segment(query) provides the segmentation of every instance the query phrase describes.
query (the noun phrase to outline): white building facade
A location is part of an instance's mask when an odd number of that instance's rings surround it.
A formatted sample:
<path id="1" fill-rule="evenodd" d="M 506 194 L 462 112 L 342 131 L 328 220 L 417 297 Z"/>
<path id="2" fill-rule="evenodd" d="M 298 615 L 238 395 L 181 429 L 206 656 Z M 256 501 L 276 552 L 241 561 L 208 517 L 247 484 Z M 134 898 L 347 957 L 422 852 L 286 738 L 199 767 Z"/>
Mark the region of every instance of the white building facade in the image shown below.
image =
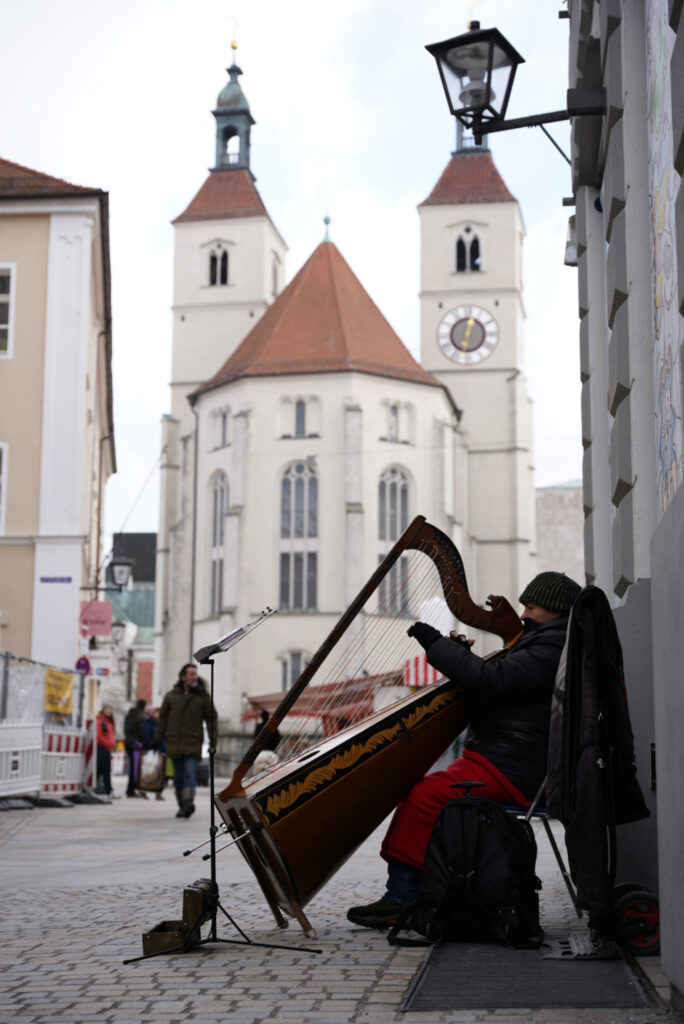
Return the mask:
<path id="1" fill-rule="evenodd" d="M 246 697 L 287 689 L 412 517 L 421 513 L 450 536 L 463 555 L 472 597 L 482 605 L 489 593 L 505 593 L 514 601 L 535 570 L 535 512 L 531 457 L 530 405 L 522 376 L 523 318 L 520 260 L 523 232 L 518 205 L 503 184 L 486 149 L 458 151 L 420 212 L 422 227 L 422 365 L 414 360 L 330 240 L 323 241 L 284 290 L 285 246 L 257 191 L 248 165 L 251 116 L 234 67 L 217 105 L 217 164 L 188 208 L 176 221 L 172 411 L 163 424 L 164 452 L 157 564 L 156 673 L 162 693 L 195 651 L 254 618 L 268 604 L 279 612 L 252 640 L 238 646 L 221 663 L 216 699 L 223 729 L 237 729 Z"/>

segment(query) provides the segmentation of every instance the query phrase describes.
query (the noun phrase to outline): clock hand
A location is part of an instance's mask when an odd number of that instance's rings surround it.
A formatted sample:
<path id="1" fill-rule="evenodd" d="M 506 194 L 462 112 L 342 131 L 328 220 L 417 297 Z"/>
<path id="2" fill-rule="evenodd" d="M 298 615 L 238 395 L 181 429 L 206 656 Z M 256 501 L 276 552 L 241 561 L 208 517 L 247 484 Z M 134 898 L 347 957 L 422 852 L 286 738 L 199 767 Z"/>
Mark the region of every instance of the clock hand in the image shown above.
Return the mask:
<path id="1" fill-rule="evenodd" d="M 467 322 L 467 327 L 464 339 L 464 345 L 467 347 L 470 335 L 475 322 L 474 318 L 471 316 Z"/>

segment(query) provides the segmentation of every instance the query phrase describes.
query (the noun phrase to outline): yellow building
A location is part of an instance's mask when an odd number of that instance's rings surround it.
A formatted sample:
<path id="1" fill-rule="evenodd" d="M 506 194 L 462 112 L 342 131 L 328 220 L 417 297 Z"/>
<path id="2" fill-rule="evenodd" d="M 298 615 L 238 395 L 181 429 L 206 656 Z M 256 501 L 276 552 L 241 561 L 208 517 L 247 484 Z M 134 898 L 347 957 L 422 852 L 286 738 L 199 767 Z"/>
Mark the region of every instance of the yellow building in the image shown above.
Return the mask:
<path id="1" fill-rule="evenodd" d="M 107 192 L 78 186 L 0 159 L 0 648 L 19 656 L 71 668 L 79 654 L 80 598 L 96 596 L 82 587 L 97 585 L 102 544 L 104 492 L 107 477 L 116 471 L 111 374 L 111 314 Z"/>

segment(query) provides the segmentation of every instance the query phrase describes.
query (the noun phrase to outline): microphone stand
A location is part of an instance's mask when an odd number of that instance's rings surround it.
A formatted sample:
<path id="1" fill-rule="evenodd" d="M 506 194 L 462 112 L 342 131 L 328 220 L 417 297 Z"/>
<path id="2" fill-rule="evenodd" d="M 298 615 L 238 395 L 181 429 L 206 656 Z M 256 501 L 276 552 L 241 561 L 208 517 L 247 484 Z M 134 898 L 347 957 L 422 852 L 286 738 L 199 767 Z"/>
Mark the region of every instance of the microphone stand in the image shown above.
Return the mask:
<path id="1" fill-rule="evenodd" d="M 214 644 L 198 650 L 193 656 L 200 664 L 210 666 L 210 699 L 211 713 L 208 725 L 209 739 L 209 778 L 210 802 L 209 853 L 203 856 L 203 860 L 210 860 L 210 891 L 203 901 L 202 911 L 187 929 L 182 942 L 177 946 L 123 961 L 124 965 L 175 952 L 184 952 L 206 945 L 216 943 L 322 954 L 322 950 L 308 947 L 297 947 L 253 941 L 237 923 L 221 903 L 216 878 L 216 839 L 219 829 L 216 824 L 215 800 L 215 763 L 214 668 L 213 654 L 230 650 L 250 632 L 276 612 L 267 607 L 255 621 L 228 634 Z M 240 935 L 241 939 L 230 939 L 219 937 L 217 923 L 219 909 Z M 192 939 L 208 919 L 211 926 L 206 938 L 197 940 Z M 221 848 L 225 849 L 246 837 L 248 832 L 238 836 Z M 202 843 L 197 847 L 184 851 L 183 856 L 188 856 L 207 843 Z"/>

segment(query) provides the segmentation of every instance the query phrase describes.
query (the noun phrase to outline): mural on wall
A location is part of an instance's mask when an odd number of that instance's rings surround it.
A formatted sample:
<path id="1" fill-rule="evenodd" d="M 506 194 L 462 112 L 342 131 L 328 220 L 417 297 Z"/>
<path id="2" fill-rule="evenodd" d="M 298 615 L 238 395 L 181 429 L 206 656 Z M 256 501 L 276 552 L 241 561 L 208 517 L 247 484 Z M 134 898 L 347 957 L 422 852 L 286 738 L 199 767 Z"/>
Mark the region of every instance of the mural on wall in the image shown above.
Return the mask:
<path id="1" fill-rule="evenodd" d="M 654 345 L 654 404 L 656 424 L 657 492 L 658 518 L 662 517 L 684 476 L 684 449 L 681 401 L 680 320 L 677 298 L 677 256 L 675 242 L 675 203 L 677 184 L 673 165 L 670 60 L 673 41 L 668 22 L 668 0 L 654 0 L 647 6 L 646 23 L 650 199 L 653 304 L 655 332 Z"/>

